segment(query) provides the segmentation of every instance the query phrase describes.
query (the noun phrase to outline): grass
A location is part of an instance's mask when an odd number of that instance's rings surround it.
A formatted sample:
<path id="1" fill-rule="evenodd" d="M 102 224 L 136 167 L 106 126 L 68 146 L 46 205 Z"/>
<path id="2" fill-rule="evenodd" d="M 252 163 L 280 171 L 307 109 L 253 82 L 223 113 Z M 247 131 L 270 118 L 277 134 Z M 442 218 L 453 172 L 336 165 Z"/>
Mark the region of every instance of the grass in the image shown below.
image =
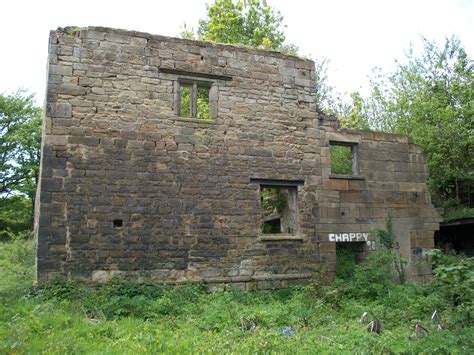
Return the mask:
<path id="1" fill-rule="evenodd" d="M 439 287 L 407 284 L 397 285 L 389 282 L 382 287 L 373 287 L 359 276 L 371 272 L 367 265 L 353 276 L 355 281 L 324 286 L 315 279 L 312 285 L 287 290 L 246 293 L 230 289 L 208 293 L 203 285 L 185 285 L 174 288 L 117 281 L 100 287 L 90 288 L 59 280 L 40 290 L 32 290 L 31 285 L 33 274 L 33 241 L 17 240 L 0 244 L 0 348 L 0 353 L 133 353 L 142 352 L 165 353 L 328 353 L 332 352 L 355 353 L 471 353 L 474 349 L 474 329 L 471 318 L 464 316 L 472 313 L 472 304 L 466 303 L 456 306 L 449 305 Z M 380 335 L 367 331 L 367 324 L 359 324 L 359 320 L 364 311 L 369 311 L 383 322 L 383 329 Z M 434 308 L 440 313 L 445 330 L 439 333 L 429 320 Z M 241 316 L 256 323 L 256 331 L 241 329 Z M 430 332 L 421 336 L 415 336 L 414 327 L 417 320 Z M 362 297 L 356 293 L 358 285 L 366 288 Z"/>

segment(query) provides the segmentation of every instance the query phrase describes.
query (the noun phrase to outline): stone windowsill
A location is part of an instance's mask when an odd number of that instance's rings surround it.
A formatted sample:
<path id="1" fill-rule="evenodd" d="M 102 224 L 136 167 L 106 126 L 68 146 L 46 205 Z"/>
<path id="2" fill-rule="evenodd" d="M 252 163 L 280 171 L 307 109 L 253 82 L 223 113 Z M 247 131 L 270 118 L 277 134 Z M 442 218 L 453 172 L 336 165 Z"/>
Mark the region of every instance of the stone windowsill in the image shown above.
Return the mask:
<path id="1" fill-rule="evenodd" d="M 276 234 L 267 234 L 263 235 L 258 235 L 259 241 L 289 241 L 287 240 L 293 241 L 291 240 L 297 241 L 301 241 L 303 240 L 303 236 L 299 235 Z"/>
<path id="2" fill-rule="evenodd" d="M 211 119 L 203 119 L 189 118 L 177 116 L 173 118 L 174 120 L 184 122 L 188 122 L 204 124 L 209 125 L 215 123 L 215 120 Z"/>
<path id="3" fill-rule="evenodd" d="M 365 179 L 364 176 L 359 175 L 339 174 L 332 174 L 328 177 L 331 179 L 339 179 L 356 180 L 363 180 Z"/>

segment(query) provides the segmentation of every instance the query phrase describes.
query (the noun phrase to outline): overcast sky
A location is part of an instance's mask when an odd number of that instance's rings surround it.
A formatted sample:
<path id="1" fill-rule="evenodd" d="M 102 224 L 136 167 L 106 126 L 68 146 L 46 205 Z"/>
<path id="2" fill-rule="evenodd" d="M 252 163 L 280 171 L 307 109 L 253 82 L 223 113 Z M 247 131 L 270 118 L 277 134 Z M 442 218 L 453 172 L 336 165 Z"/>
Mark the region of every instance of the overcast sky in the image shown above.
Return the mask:
<path id="1" fill-rule="evenodd" d="M 447 36 L 455 35 L 459 37 L 470 56 L 474 57 L 474 0 L 268 0 L 269 4 L 281 12 L 286 26 L 287 42 L 298 45 L 301 54 L 314 58 L 325 57 L 330 59 L 330 82 L 341 93 L 366 89 L 372 68 L 378 66 L 387 71 L 393 69 L 395 58 L 402 59 L 410 43 L 419 45 L 421 36 L 442 43 Z M 206 0 L 169 0 L 165 1 L 127 0 L 100 1 L 95 0 L 66 1 L 62 0 L 7 0 L 2 3 L 2 17 L 0 24 L 1 51 L 0 56 L 0 93 L 10 93 L 22 87 L 35 94 L 39 104 L 43 103 L 46 77 L 46 62 L 49 30 L 67 26 L 102 26 L 134 30 L 169 36 L 177 36 L 183 23 L 196 27 L 199 18 L 204 18 L 206 11 Z"/>

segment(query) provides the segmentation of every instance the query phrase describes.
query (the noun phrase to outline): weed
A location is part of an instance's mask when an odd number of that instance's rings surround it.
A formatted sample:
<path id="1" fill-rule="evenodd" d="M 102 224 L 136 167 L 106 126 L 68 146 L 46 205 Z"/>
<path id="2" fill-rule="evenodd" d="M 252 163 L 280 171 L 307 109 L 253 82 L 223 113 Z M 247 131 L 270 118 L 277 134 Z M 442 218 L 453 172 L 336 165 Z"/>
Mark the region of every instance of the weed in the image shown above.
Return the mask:
<path id="1" fill-rule="evenodd" d="M 353 278 L 331 285 L 326 282 L 324 269 L 309 286 L 277 291 L 243 292 L 236 290 L 222 290 L 210 293 L 201 285 L 185 285 L 173 287 L 116 280 L 98 287 L 85 287 L 73 282 L 57 279 L 35 295 L 31 294 L 31 281 L 33 274 L 33 241 L 15 239 L 7 243 L 0 243 L 0 296 L 0 353 L 123 353 L 142 352 L 165 353 L 334 353 L 469 353 L 474 347 L 472 318 L 460 318 L 460 313 L 473 305 L 459 293 L 465 288 L 459 288 L 456 306 L 448 291 L 450 276 L 443 277 L 440 273 L 455 273 L 458 258 L 454 256 L 450 263 L 444 262 L 445 269 L 439 269 L 434 281 L 431 285 L 396 284 L 393 280 L 393 270 L 387 266 L 388 256 L 383 253 L 372 255 L 365 263 L 355 267 Z M 382 322 L 381 334 L 369 333 L 366 324 L 359 324 L 360 317 L 367 310 Z M 438 310 L 445 331 L 438 332 L 430 317 L 434 309 Z M 242 331 L 242 317 L 256 324 L 255 331 Z M 416 337 L 414 323 L 425 327 L 430 334 Z M 462 282 L 455 281 L 456 287 L 464 287 Z"/>

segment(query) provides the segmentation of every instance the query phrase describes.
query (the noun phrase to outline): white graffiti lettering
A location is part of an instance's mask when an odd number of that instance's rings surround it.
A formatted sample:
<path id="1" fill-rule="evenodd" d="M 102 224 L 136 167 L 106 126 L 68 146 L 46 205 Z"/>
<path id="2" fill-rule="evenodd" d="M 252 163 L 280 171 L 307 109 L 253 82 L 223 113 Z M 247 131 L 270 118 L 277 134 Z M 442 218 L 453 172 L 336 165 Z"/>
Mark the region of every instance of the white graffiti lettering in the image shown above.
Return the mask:
<path id="1" fill-rule="evenodd" d="M 358 233 L 352 232 L 350 233 L 330 233 L 328 234 L 328 238 L 330 242 L 348 242 L 363 241 L 368 242 L 369 234 L 370 233 Z"/>

